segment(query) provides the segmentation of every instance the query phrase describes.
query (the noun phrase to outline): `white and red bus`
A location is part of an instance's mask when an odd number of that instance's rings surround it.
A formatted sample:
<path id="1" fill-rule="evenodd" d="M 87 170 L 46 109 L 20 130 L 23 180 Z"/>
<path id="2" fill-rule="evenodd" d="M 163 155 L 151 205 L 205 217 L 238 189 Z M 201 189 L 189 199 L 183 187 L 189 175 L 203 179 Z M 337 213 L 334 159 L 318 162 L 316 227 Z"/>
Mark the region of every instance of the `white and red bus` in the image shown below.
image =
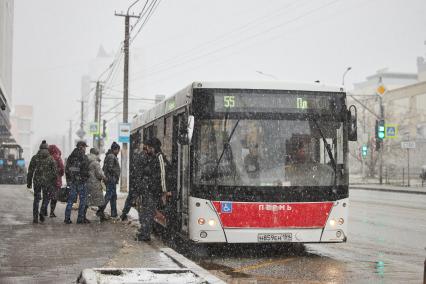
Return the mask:
<path id="1" fill-rule="evenodd" d="M 200 243 L 323 242 L 345 242 L 348 234 L 348 141 L 356 141 L 356 110 L 346 106 L 346 95 L 343 88 L 326 86 L 318 84 L 291 84 L 279 82 L 195 82 L 133 120 L 131 135 L 131 156 L 145 139 L 155 136 L 162 142 L 162 149 L 170 164 L 168 171 L 168 191 L 172 192 L 172 197 L 160 207 L 155 220 L 173 234 L 179 235 L 185 239 Z"/>

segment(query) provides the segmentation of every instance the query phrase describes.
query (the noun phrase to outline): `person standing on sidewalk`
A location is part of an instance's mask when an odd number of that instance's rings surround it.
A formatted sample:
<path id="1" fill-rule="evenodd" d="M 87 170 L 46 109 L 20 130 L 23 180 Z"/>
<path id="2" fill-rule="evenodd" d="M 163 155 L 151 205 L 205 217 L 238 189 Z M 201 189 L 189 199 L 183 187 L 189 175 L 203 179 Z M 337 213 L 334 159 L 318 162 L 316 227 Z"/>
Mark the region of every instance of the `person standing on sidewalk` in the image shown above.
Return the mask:
<path id="1" fill-rule="evenodd" d="M 87 145 L 85 141 L 79 141 L 76 146 L 76 147 L 68 158 L 66 164 L 65 171 L 67 183 L 70 187 L 70 193 L 68 197 L 67 204 L 65 211 L 65 218 L 64 223 L 71 224 L 72 222 L 70 218 L 71 216 L 71 211 L 73 203 L 78 194 L 80 201 L 78 210 L 78 214 L 77 223 L 80 224 L 85 223 L 85 218 L 84 218 L 87 194 L 86 183 L 89 177 L 89 161 L 85 153 Z"/>
<path id="2" fill-rule="evenodd" d="M 165 159 L 161 150 L 161 142 L 155 137 L 148 140 L 146 143 L 148 155 L 148 163 L 144 170 L 146 175 L 143 179 L 141 190 L 141 203 L 138 209 L 139 216 L 140 228 L 135 240 L 140 241 L 150 241 L 153 224 L 154 222 L 155 212 L 162 197 L 166 198 L 167 194 L 166 181 L 166 164 Z"/>
<path id="3" fill-rule="evenodd" d="M 102 182 L 106 180 L 106 178 L 100 166 L 99 152 L 96 148 L 91 148 L 88 156 L 89 164 L 89 177 L 87 181 L 87 187 L 88 195 L 86 207 L 85 216 L 87 211 L 88 206 L 97 206 L 99 209 L 103 205 L 104 201 Z M 88 222 L 87 218 L 85 217 L 86 222 Z"/>
<path id="4" fill-rule="evenodd" d="M 116 188 L 119 181 L 121 171 L 119 162 L 117 156 L 120 151 L 120 146 L 115 142 L 113 142 L 110 149 L 106 154 L 104 161 L 103 168 L 104 173 L 106 177 L 106 194 L 104 199 L 104 203 L 99 209 L 96 214 L 101 218 L 101 221 L 105 220 L 104 210 L 110 201 L 111 213 L 111 217 L 116 218 L 117 216 L 117 209 L 116 205 L 117 199 L 117 195 Z"/>
<path id="5" fill-rule="evenodd" d="M 55 184 L 57 175 L 57 170 L 56 163 L 50 155 L 48 150 L 48 146 L 47 141 L 43 140 L 36 155 L 32 157 L 29 165 L 27 177 L 27 188 L 32 188 L 33 184 L 34 186 L 33 218 L 33 223 L 38 223 L 38 217 L 42 223 L 45 219 L 43 214 L 39 214 L 39 203 L 41 199 L 41 195 L 43 192 L 43 199 L 42 206 L 40 211 L 42 211 L 42 208 L 47 207 L 48 201 L 48 193 Z"/>
<path id="6" fill-rule="evenodd" d="M 58 192 L 62 185 L 62 177 L 64 174 L 64 164 L 61 158 L 61 152 L 59 148 L 55 145 L 49 145 L 48 148 L 49 153 L 54 160 L 56 164 L 57 172 L 56 182 L 55 182 L 54 186 L 50 187 L 48 194 L 49 199 L 47 203 L 42 205 L 46 206 L 42 208 L 42 214 L 47 217 L 47 212 L 48 202 L 50 202 L 50 217 L 57 217 L 54 213 L 55 208 L 56 208 Z"/>
<path id="7" fill-rule="evenodd" d="M 145 174 L 143 170 L 147 165 L 148 159 L 146 146 L 142 143 L 139 148 L 137 152 L 135 152 L 133 158 L 133 162 L 131 163 L 132 167 L 130 170 L 130 174 L 131 178 L 130 179 L 131 183 L 130 184 L 129 193 L 127 197 L 120 217 L 122 221 L 127 220 L 127 216 L 132 206 L 135 202 L 137 198 L 140 194 L 140 190 L 143 185 L 143 178 Z"/>

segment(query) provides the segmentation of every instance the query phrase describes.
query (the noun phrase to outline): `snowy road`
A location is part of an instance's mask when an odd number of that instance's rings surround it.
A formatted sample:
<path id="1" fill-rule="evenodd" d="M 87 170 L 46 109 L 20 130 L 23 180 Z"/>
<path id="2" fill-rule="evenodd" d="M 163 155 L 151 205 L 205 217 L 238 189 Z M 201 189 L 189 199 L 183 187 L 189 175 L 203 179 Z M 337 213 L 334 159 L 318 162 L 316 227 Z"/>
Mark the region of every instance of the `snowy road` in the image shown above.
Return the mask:
<path id="1" fill-rule="evenodd" d="M 204 258 L 200 263 L 206 268 L 213 270 L 230 281 L 237 280 L 241 281 L 253 279 L 279 283 L 285 280 L 290 282 L 345 283 L 421 283 L 423 276 L 424 263 L 426 256 L 426 196 L 419 195 L 359 190 L 351 190 L 350 197 L 349 237 L 347 243 L 339 244 L 321 244 L 307 245 L 301 249 L 294 248 L 288 251 L 284 248 L 275 247 L 271 249 L 267 247 L 255 248 L 251 247 L 237 248 L 233 247 L 216 251 L 217 255 L 210 258 Z"/>

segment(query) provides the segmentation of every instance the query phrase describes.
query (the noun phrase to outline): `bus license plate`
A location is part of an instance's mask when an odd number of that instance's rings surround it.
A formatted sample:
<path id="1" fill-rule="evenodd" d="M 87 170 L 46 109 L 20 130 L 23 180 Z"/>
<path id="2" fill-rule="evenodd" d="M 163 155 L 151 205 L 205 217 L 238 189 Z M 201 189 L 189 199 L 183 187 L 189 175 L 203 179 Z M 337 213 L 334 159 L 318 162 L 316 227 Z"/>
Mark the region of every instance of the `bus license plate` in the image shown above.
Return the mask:
<path id="1" fill-rule="evenodd" d="M 263 234 L 258 234 L 258 242 L 285 242 L 292 241 L 292 233 L 261 233 Z"/>

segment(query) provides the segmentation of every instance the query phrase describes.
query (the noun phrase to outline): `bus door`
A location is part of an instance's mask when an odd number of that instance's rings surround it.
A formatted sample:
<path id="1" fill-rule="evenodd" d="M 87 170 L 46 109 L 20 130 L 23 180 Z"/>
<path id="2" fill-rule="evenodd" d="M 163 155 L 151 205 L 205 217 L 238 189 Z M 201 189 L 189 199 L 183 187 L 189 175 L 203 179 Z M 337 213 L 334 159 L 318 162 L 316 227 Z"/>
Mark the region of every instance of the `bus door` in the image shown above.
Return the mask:
<path id="1" fill-rule="evenodd" d="M 188 233 L 189 214 L 188 209 L 188 204 L 190 188 L 190 174 L 189 151 L 189 145 L 184 145 L 179 143 L 177 144 L 178 152 L 178 166 L 177 185 L 179 197 L 178 208 L 178 212 L 181 212 L 182 219 L 181 228 L 182 233 Z M 186 116 L 183 114 L 181 114 L 176 117 L 179 131 L 188 124 L 185 122 Z"/>

